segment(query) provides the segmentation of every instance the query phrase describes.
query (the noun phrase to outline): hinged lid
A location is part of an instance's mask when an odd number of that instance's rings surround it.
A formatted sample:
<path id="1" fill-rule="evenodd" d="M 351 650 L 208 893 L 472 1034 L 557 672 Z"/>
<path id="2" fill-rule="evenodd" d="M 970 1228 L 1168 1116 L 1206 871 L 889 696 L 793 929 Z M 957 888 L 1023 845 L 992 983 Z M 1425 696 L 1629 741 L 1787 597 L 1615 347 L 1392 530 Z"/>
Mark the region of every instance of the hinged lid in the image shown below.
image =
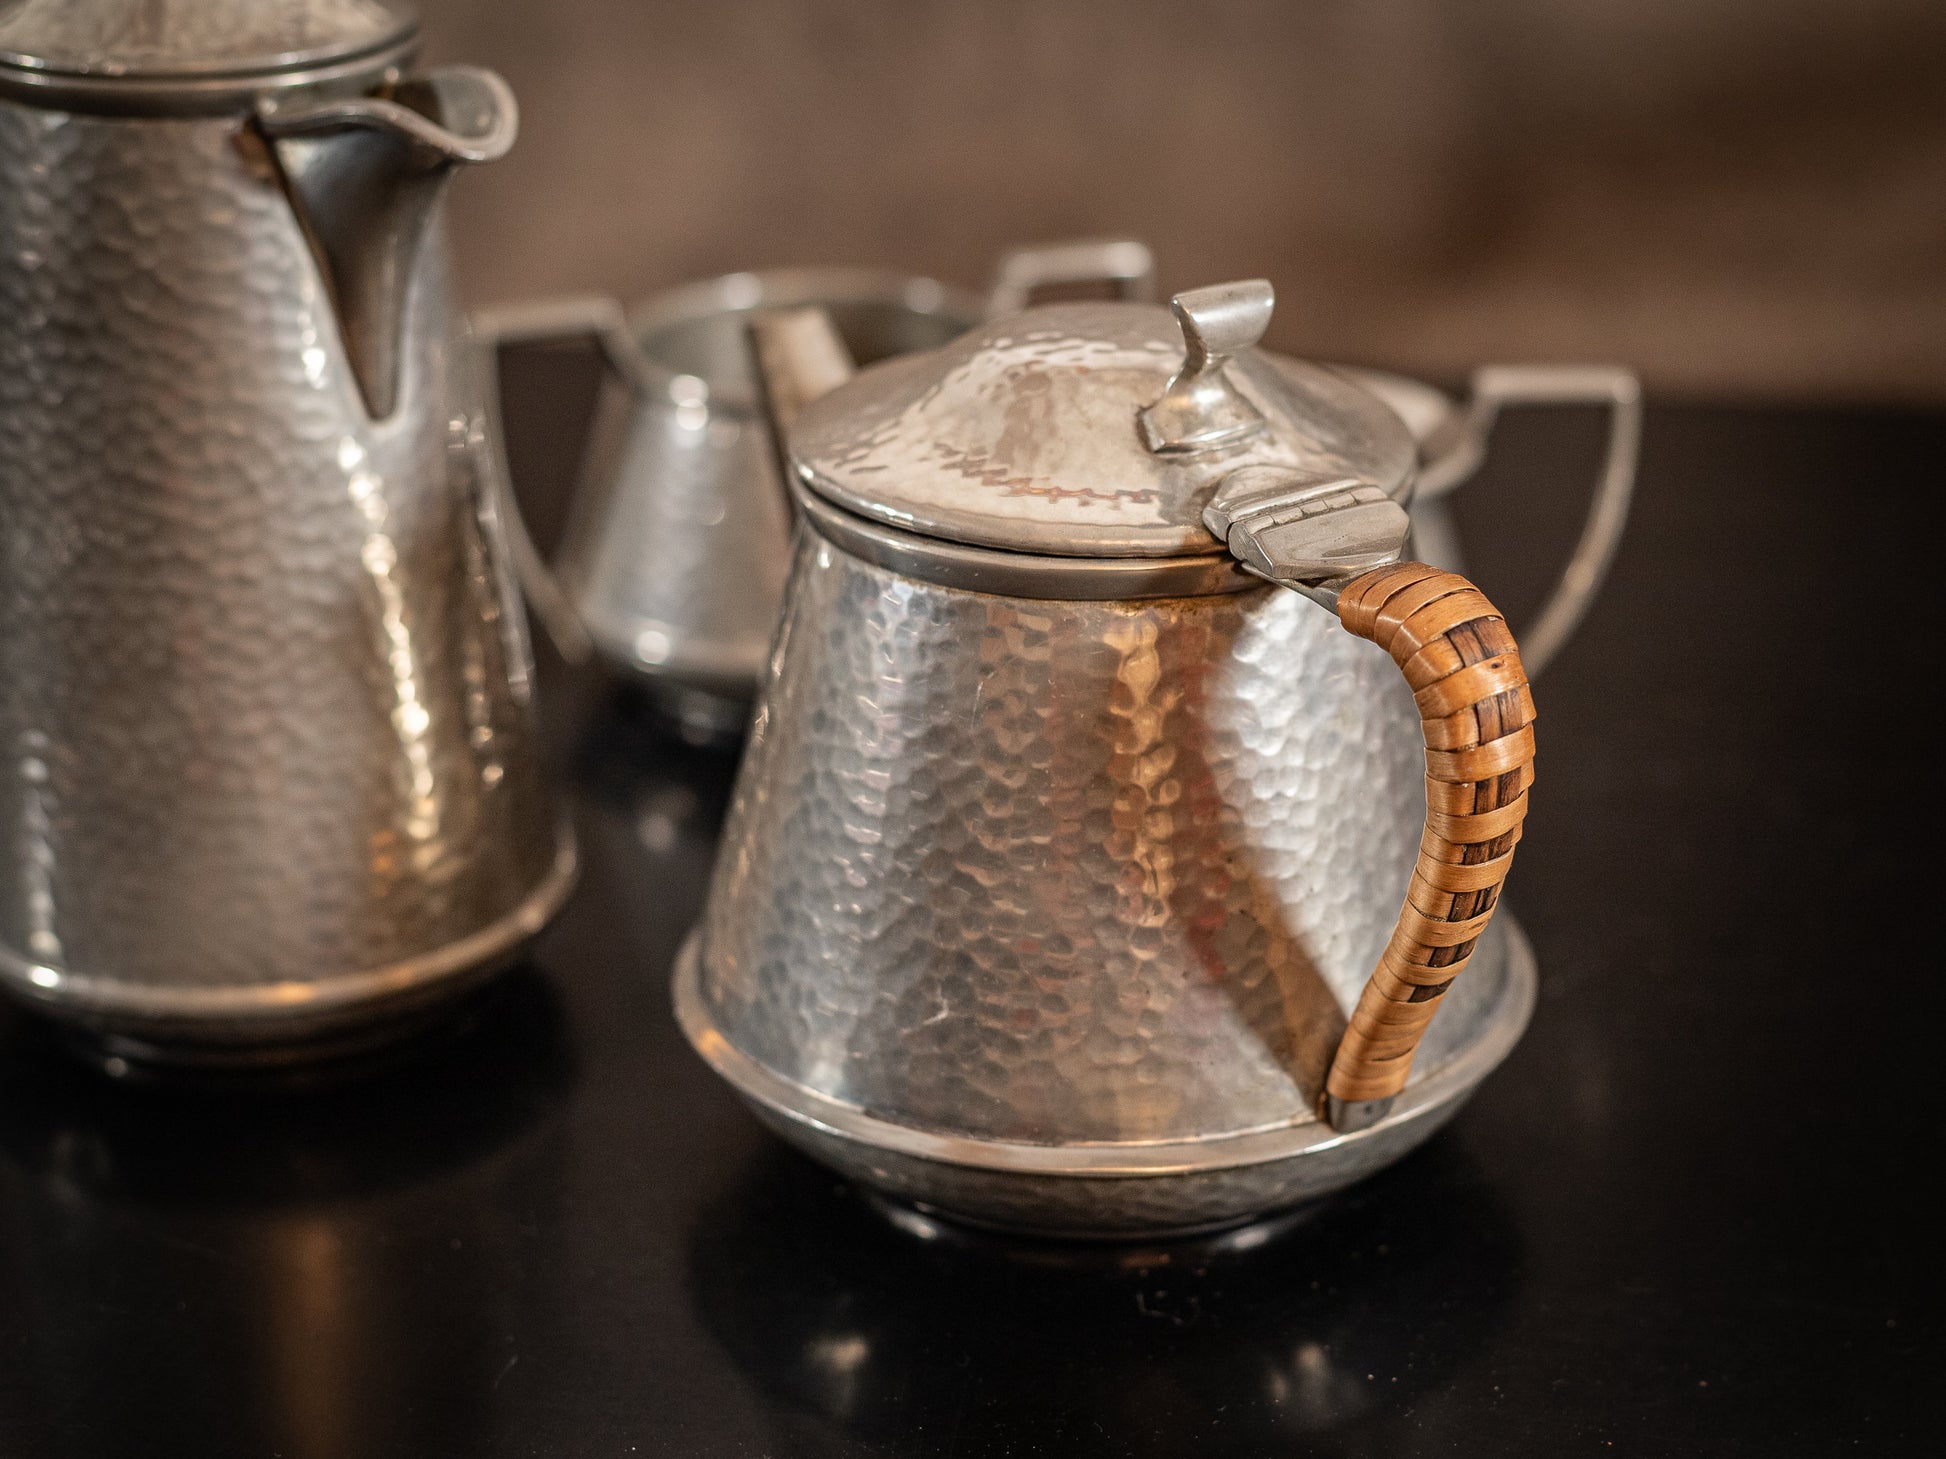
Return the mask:
<path id="1" fill-rule="evenodd" d="M 939 350 L 876 365 L 805 408 L 789 433 L 793 461 L 811 491 L 852 513 L 943 541 L 1052 556 L 1154 558 L 1221 551 L 1203 516 L 1219 480 L 1244 467 L 1274 467 L 1311 481 L 1364 483 L 1397 501 L 1409 494 L 1417 455 L 1410 433 L 1387 405 L 1336 373 L 1255 350 L 1272 307 L 1269 285 L 1255 281 L 1178 295 L 1175 310 L 1133 303 L 1066 304 L 1033 309 L 999 320 Z"/>
<path id="2" fill-rule="evenodd" d="M 208 99 L 232 96 L 244 82 L 261 89 L 390 63 L 413 43 L 419 26 L 415 9 L 403 0 L 0 0 L 0 88 L 58 94 L 62 102 L 189 93 Z"/>

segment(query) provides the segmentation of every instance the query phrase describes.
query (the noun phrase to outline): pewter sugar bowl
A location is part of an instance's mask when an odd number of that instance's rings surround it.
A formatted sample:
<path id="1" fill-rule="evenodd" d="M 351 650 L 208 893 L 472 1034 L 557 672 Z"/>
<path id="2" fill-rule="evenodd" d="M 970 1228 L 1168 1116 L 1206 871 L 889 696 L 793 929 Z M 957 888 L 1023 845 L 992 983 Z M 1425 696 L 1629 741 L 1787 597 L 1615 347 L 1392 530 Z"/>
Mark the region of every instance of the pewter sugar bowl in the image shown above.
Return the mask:
<path id="1" fill-rule="evenodd" d="M 678 962 L 674 1002 L 692 1045 L 781 1136 L 881 1192 L 976 1223 L 1044 1233 L 1125 1237 L 1220 1226 L 1340 1188 L 1427 1139 L 1512 1048 L 1532 1010 L 1536 970 L 1512 919 L 1493 916 L 1528 803 L 1535 713 L 1519 654 L 1500 614 L 1464 577 L 1405 559 L 1416 442 L 1395 411 L 1343 374 L 1256 350 L 1273 305 L 1268 284 L 1252 281 L 1178 294 L 1171 309 L 1136 303 L 1062 304 L 1015 313 L 940 349 L 842 376 L 836 339 L 814 312 L 767 316 L 753 330 L 803 523 L 783 614 L 703 920 Z"/>
<path id="2" fill-rule="evenodd" d="M 516 128 L 513 100 L 497 76 L 466 66 L 414 71 L 415 19 L 391 0 L 10 0 L 0 5 L 0 738 L 0 987 L 105 1042 L 112 1056 L 248 1065 L 345 1050 L 393 1030 L 512 956 L 560 902 L 572 881 L 573 853 L 546 800 L 533 740 L 528 647 L 507 563 L 472 351 L 454 301 L 442 223 L 443 187 L 458 167 L 504 153 Z"/>

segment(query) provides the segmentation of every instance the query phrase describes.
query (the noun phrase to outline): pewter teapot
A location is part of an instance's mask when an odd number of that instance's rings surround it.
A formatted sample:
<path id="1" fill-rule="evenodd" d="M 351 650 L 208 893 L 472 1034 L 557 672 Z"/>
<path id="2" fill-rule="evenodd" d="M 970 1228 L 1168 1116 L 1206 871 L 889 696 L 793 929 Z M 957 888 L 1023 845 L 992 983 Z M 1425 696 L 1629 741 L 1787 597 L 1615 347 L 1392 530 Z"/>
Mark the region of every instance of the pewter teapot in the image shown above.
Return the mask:
<path id="1" fill-rule="evenodd" d="M 0 878 L 0 986 L 101 1038 L 116 1061 L 141 1056 L 220 1065 L 282 1060 L 365 1043 L 510 958 L 558 904 L 572 881 L 573 852 L 547 804 L 535 754 L 526 645 L 491 486 L 474 358 L 453 298 L 440 199 L 454 168 L 503 154 L 517 126 L 512 98 L 499 78 L 467 66 L 412 72 L 417 22 L 392 0 L 12 0 L 0 4 L 0 665 L 0 819 L 10 826 Z"/>
<path id="2" fill-rule="evenodd" d="M 1270 286 L 1251 281 L 1178 294 L 1171 305 L 1071 304 L 1022 311 L 939 349 L 844 376 L 836 340 L 814 312 L 766 317 L 754 331 L 805 528 L 704 916 L 678 963 L 674 1002 L 692 1044 L 781 1135 L 870 1186 L 974 1222 L 1060 1234 L 1125 1236 L 1217 1226 L 1336 1189 L 1428 1137 L 1514 1045 L 1534 1003 L 1535 965 L 1515 925 L 1493 915 L 1528 803 L 1535 712 L 1518 651 L 1502 617 L 1464 577 L 1404 559 L 1419 448 L 1400 415 L 1344 374 L 1255 349 L 1271 315 Z"/>

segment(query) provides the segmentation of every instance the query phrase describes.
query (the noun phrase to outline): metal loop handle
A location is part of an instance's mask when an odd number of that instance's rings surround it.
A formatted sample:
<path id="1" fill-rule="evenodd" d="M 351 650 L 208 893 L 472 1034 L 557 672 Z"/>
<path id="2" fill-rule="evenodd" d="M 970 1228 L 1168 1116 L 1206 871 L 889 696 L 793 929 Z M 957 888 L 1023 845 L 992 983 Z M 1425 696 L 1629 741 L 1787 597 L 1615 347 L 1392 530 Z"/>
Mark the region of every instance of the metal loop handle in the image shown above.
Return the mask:
<path id="1" fill-rule="evenodd" d="M 1012 250 L 1001 259 L 985 305 L 985 315 L 989 320 L 1027 309 L 1036 293 L 1048 288 L 1098 283 L 1113 286 L 1119 299 L 1146 303 L 1155 297 L 1154 255 L 1147 245 L 1132 239 L 1097 239 L 1028 246 Z"/>
<path id="2" fill-rule="evenodd" d="M 644 386 L 652 384 L 628 327 L 626 313 L 618 300 L 602 295 L 578 295 L 494 305 L 475 310 L 471 316 L 472 331 L 485 348 L 497 354 L 504 347 L 535 343 L 589 342 L 599 347 L 604 364 L 626 383 Z"/>
<path id="3" fill-rule="evenodd" d="M 1641 391 L 1636 375 L 1622 368 L 1603 366 L 1487 366 L 1476 372 L 1456 443 L 1438 456 L 1418 480 L 1417 498 L 1437 501 L 1473 475 L 1484 459 L 1491 430 L 1503 408 L 1557 405 L 1606 405 L 1610 411 L 1608 441 L 1583 529 L 1557 584 L 1530 627 L 1521 634 L 1527 671 L 1536 678 L 1578 628 L 1611 566 L 1628 514 L 1637 472 L 1642 415 Z"/>
<path id="4" fill-rule="evenodd" d="M 584 663 L 593 653 L 593 642 L 571 602 L 536 547 L 519 506 L 505 453 L 499 366 L 503 348 L 524 343 L 587 341 L 598 345 L 604 365 L 623 383 L 638 389 L 648 386 L 642 361 L 629 334 L 622 306 L 612 298 L 591 295 L 523 302 L 475 310 L 469 323 L 481 358 L 480 387 L 487 424 L 485 449 L 492 489 L 500 505 L 516 573 L 526 597 L 558 653 L 570 663 Z"/>

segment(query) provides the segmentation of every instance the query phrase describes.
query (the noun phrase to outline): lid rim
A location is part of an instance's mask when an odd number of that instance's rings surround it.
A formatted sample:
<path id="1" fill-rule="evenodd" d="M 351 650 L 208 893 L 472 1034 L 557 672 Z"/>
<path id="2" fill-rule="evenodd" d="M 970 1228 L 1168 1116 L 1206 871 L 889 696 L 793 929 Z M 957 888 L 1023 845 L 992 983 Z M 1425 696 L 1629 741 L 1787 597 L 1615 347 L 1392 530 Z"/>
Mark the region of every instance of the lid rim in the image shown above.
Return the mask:
<path id="1" fill-rule="evenodd" d="M 330 80 L 381 67 L 417 47 L 422 21 L 413 0 L 288 0 L 259 8 L 259 0 L 171 0 L 158 5 L 117 0 L 84 10 L 71 10 L 58 0 L 25 0 L 0 5 L 0 90 L 42 98 L 55 94 L 103 98 L 100 109 L 116 109 L 118 95 L 175 96 L 286 87 L 314 80 Z"/>
<path id="2" fill-rule="evenodd" d="M 1272 587 L 1219 545 L 1210 551 L 1144 558 L 1046 553 L 957 542 L 904 530 L 864 516 L 823 497 L 802 481 L 792 483 L 792 495 L 805 522 L 822 541 L 865 561 L 907 577 L 956 590 L 1040 601 L 1133 601 L 1153 599 L 1213 597 Z"/>
<path id="3" fill-rule="evenodd" d="M 277 68 L 167 73 L 92 73 L 12 64 L 7 56 L 0 54 L 0 100 L 51 109 L 106 115 L 199 116 L 247 110 L 262 93 L 379 76 L 412 60 L 421 41 L 417 25 L 381 45 Z"/>
<path id="4" fill-rule="evenodd" d="M 332 66 L 396 48 L 402 42 L 417 38 L 420 26 L 415 22 L 384 38 L 352 48 L 320 47 L 312 50 L 281 53 L 255 61 L 158 69 L 104 65 L 54 63 L 24 52 L 0 50 L 0 68 L 59 78 L 146 84 L 232 79 L 278 74 L 287 71 Z"/>
<path id="5" fill-rule="evenodd" d="M 803 487 L 833 507 L 906 536 L 1016 556 L 1082 560 L 1137 559 L 1156 561 L 1193 557 L 1223 550 L 1221 544 L 1201 526 L 1183 530 L 1183 541 L 1163 541 L 1153 537 L 1135 539 L 1121 529 L 1094 525 L 1061 524 L 1059 540 L 1021 546 L 1018 536 L 1007 533 L 987 517 L 941 511 L 925 514 L 903 511 L 848 490 L 802 461 L 794 461 Z M 1191 545 L 1197 533 L 1210 546 Z"/>
<path id="6" fill-rule="evenodd" d="M 1265 417 L 1264 429 L 1196 451 L 1157 453 L 1137 429 L 1143 405 L 1162 393 L 1185 348 L 1166 339 L 1177 323 L 1157 305 L 1103 302 L 1040 306 L 997 321 L 945 347 L 876 364 L 807 406 L 788 434 L 795 475 L 808 491 L 850 513 L 898 531 L 952 544 L 1055 558 L 1165 560 L 1222 549 L 1202 520 L 1202 508 L 1222 477 L 1245 465 L 1275 465 L 1368 481 L 1399 502 L 1410 498 L 1418 461 L 1411 433 L 1383 400 L 1327 369 L 1249 347 L 1222 365 L 1226 384 Z"/>

